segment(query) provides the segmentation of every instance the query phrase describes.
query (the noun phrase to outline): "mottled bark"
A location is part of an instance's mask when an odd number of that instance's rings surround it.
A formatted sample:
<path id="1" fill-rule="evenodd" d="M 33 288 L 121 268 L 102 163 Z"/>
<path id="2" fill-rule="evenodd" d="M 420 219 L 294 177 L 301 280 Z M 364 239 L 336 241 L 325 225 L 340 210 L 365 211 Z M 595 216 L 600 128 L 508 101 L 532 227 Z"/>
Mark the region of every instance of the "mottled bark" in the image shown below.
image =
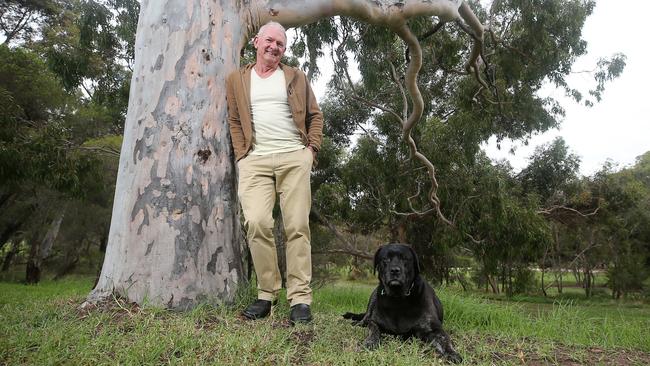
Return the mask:
<path id="1" fill-rule="evenodd" d="M 99 280 L 88 300 L 99 301 L 114 293 L 138 303 L 185 310 L 203 301 L 220 303 L 232 300 L 243 273 L 241 260 L 242 256 L 236 189 L 236 174 L 226 121 L 225 76 L 238 67 L 240 50 L 252 25 L 249 11 L 238 1 L 215 1 L 181 0 L 152 1 L 142 1 L 136 41 L 136 57 L 115 196 L 112 220 L 104 262 Z"/>
<path id="2" fill-rule="evenodd" d="M 244 239 L 241 232 L 236 191 L 236 173 L 226 120 L 225 77 L 239 66 L 240 49 L 261 24 L 273 19 L 289 27 L 310 23 L 324 17 L 346 15 L 377 24 L 396 26 L 417 15 L 437 15 L 447 20 L 457 19 L 462 1 L 428 0 L 396 2 L 363 0 L 264 0 L 242 1 L 166 0 L 160 1 L 142 0 L 136 41 L 136 57 L 117 181 L 112 220 L 104 262 L 98 283 L 88 298 L 89 302 L 99 301 L 115 293 L 132 301 L 179 309 L 187 309 L 203 301 L 221 303 L 233 300 L 238 283 L 246 276 L 242 263 Z"/>

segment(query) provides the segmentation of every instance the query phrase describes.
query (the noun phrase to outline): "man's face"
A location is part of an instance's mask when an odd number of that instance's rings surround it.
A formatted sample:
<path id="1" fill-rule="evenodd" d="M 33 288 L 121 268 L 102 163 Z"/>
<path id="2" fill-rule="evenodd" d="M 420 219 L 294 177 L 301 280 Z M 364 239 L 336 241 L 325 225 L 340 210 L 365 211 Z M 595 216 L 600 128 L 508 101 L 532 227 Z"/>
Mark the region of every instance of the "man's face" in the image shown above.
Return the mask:
<path id="1" fill-rule="evenodd" d="M 257 51 L 256 52 L 257 62 L 269 66 L 276 67 L 279 63 L 286 49 L 286 38 L 284 33 L 280 28 L 269 26 L 265 28 L 263 33 L 255 37 L 254 41 L 254 45 Z"/>

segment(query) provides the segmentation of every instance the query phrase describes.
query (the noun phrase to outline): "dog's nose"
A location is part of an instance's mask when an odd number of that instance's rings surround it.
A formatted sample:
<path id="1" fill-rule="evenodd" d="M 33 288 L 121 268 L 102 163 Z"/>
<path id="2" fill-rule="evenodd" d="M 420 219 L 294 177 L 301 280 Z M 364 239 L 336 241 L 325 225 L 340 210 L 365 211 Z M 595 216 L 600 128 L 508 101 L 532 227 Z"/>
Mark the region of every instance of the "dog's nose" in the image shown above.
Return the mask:
<path id="1" fill-rule="evenodd" d="M 400 274 L 401 272 L 401 268 L 399 267 L 393 267 L 390 269 L 390 273 L 394 275 Z"/>

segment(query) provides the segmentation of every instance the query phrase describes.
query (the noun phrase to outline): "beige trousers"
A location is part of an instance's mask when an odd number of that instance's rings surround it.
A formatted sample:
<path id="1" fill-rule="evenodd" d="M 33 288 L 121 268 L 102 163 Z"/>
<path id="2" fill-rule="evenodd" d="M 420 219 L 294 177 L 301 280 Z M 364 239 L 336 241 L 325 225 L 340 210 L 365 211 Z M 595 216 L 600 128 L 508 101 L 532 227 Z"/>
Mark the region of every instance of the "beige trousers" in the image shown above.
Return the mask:
<path id="1" fill-rule="evenodd" d="M 287 276 L 287 298 L 292 306 L 298 304 L 311 304 L 312 298 L 310 284 L 312 275 L 309 218 L 311 202 L 310 175 L 313 159 L 311 150 L 306 148 L 291 152 L 260 156 L 248 155 L 237 163 L 239 170 L 238 195 L 242 206 L 249 245 L 257 278 L 258 292 L 258 299 L 274 301 L 281 288 L 281 278 L 273 232 L 274 222 L 272 215 L 277 193 L 280 199 L 280 204 L 287 240 L 286 246 Z"/>

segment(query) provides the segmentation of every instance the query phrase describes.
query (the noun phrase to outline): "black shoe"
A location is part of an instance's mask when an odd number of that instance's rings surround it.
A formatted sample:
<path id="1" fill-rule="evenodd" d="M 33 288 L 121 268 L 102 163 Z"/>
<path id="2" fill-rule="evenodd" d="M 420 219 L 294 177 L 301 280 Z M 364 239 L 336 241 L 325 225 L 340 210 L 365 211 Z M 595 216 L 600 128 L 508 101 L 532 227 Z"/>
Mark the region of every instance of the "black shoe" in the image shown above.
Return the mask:
<path id="1" fill-rule="evenodd" d="M 310 306 L 306 304 L 298 304 L 291 307 L 290 317 L 289 317 L 291 325 L 295 325 L 295 323 L 307 323 L 311 322 L 312 318 L 311 312 L 310 310 Z"/>
<path id="2" fill-rule="evenodd" d="M 261 319 L 267 317 L 270 313 L 272 305 L 272 301 L 258 299 L 253 303 L 246 308 L 242 313 L 243 316 L 251 320 Z"/>

